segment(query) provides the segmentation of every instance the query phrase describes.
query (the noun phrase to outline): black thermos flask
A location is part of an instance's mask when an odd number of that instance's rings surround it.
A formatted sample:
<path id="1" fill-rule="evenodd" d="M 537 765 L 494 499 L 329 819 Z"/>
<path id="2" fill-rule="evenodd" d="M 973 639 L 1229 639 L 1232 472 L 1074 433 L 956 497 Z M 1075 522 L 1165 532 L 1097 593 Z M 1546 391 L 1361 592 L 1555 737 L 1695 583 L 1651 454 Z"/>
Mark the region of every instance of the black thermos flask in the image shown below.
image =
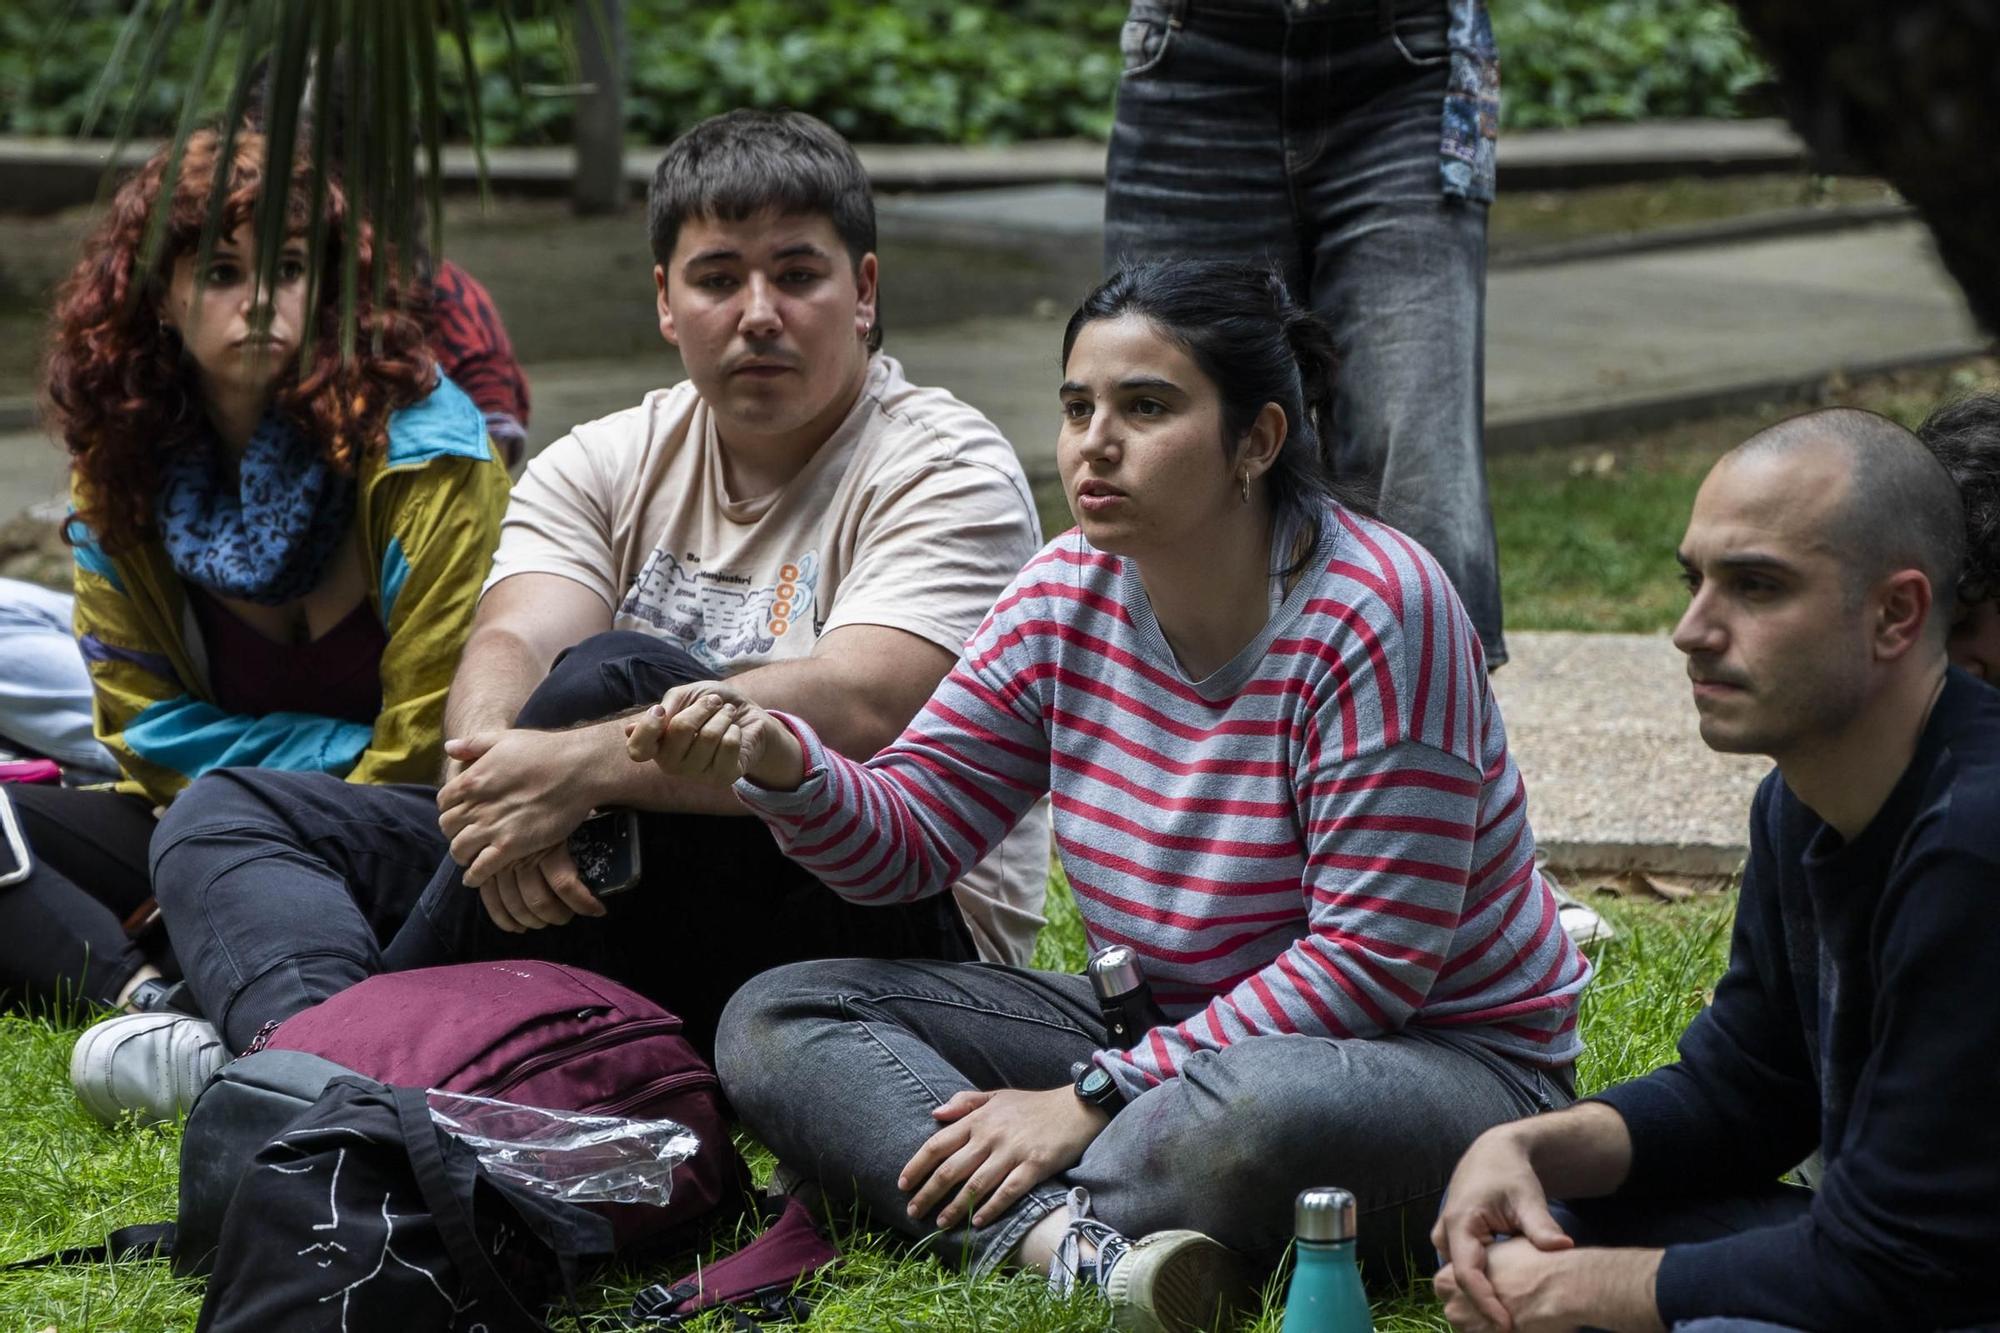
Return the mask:
<path id="1" fill-rule="evenodd" d="M 1165 1016 L 1156 1003 L 1135 952 L 1128 945 L 1112 944 L 1093 952 L 1088 962 L 1087 971 L 1109 1034 L 1109 1046 L 1128 1050 L 1149 1030 L 1166 1022 Z"/>

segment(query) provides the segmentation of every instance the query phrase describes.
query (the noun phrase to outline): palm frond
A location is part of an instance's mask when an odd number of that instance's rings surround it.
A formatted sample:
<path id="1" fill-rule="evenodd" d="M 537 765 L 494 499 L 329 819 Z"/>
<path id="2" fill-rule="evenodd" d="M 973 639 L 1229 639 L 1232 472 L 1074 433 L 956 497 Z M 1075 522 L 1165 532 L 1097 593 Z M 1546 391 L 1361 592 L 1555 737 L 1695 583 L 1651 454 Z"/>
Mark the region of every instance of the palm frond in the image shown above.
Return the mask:
<path id="1" fill-rule="evenodd" d="M 180 50 L 174 39 L 190 22 L 201 21 L 204 32 L 168 146 L 159 207 L 143 245 L 144 267 L 151 269 L 163 243 L 189 138 L 205 121 L 218 128 L 217 180 L 196 254 L 197 289 L 211 264 L 240 135 L 253 128 L 262 134 L 266 185 L 253 218 L 257 291 L 273 293 L 290 223 L 290 184 L 301 153 L 310 153 L 307 318 L 332 294 L 322 289 L 331 270 L 321 261 L 329 240 L 325 205 L 337 180 L 349 213 L 339 265 L 340 338 L 351 355 L 358 332 L 358 246 L 364 222 L 385 262 L 391 255 L 399 278 L 418 270 L 418 256 L 441 254 L 444 241 L 442 140 L 446 123 L 447 73 L 439 44 L 452 44 L 483 198 L 488 189 L 485 120 L 468 0 L 131 0 L 82 120 L 81 134 L 90 135 L 114 108 L 122 148 L 147 96 Z M 506 35 L 508 74 L 517 89 L 525 86 L 512 8 L 515 0 L 492 7 Z M 237 45 L 227 90 L 218 117 L 211 84 L 232 39 Z M 373 299 L 386 299 L 390 262 L 373 264 Z M 67 23 L 82 0 L 63 0 L 55 25 Z M 531 0 L 539 18 L 550 0 Z M 588 0 L 601 14 L 607 0 Z"/>

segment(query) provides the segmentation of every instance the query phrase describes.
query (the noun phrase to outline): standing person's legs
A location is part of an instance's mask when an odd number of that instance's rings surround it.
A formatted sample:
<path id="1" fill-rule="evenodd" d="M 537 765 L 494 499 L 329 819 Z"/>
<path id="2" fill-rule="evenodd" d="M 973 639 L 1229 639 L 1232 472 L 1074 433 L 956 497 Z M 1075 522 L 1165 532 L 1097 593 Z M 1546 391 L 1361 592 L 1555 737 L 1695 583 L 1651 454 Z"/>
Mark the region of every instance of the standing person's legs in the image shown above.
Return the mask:
<path id="1" fill-rule="evenodd" d="M 64 764 L 104 774 L 116 774 L 116 761 L 94 737 L 91 681 L 72 629 L 73 599 L 68 595 L 16 579 L 0 579 L 0 665 L 0 740 L 11 741 Z"/>
<path id="2" fill-rule="evenodd" d="M 137 972 L 150 963 L 171 974 L 174 967 L 163 936 L 156 933 L 143 945 L 128 937 L 123 923 L 150 898 L 146 851 L 154 826 L 150 804 L 140 797 L 54 786 L 18 785 L 3 789 L 16 814 L 32 868 L 25 880 L 0 889 L 0 991 L 11 1003 L 44 1006 L 87 1000 L 113 1006 Z"/>
<path id="3" fill-rule="evenodd" d="M 1122 37 L 1124 60 L 1106 169 L 1105 266 L 1107 273 L 1135 260 L 1201 257 L 1275 263 L 1293 285 L 1303 279 L 1299 221 L 1287 178 L 1281 112 L 1286 21 L 1279 0 L 1134 0 Z"/>
<path id="4" fill-rule="evenodd" d="M 224 768 L 207 774 L 184 791 L 161 819 L 152 847 L 152 879 L 170 935 L 195 999 L 233 1052 L 245 1049 L 263 1026 L 288 1017 L 382 970 L 381 944 L 399 926 L 436 870 L 447 845 L 437 825 L 435 789 L 418 785 L 373 786 L 348 783 L 332 775 Z"/>
<path id="5" fill-rule="evenodd" d="M 1001 1219 L 938 1238 L 953 1253 L 980 1270 L 1001 1262 L 1074 1185 L 1089 1190 L 1097 1217 L 1131 1238 L 1176 1227 L 1194 1229 L 1259 1260 L 1274 1261 L 1291 1237 L 1293 1197 L 1304 1186 L 1338 1183 L 1358 1196 L 1364 1252 L 1376 1263 L 1395 1267 L 1408 1244 L 1419 1254 L 1439 1195 L 1464 1146 L 1494 1124 L 1568 1103 L 1565 1083 L 1492 1055 L 1460 1037 L 1413 1032 L 1370 1041 L 1268 1036 L 1193 1057 L 1176 1078 L 1138 1097 L 1112 1120 L 1074 1168 L 1044 1183 Z M 1068 1084 L 1071 1064 L 1103 1046 L 1104 1029 L 1085 978 L 993 967 L 841 960 L 782 968 L 749 982 L 730 1005 L 718 1038 L 717 1063 L 726 1091 L 744 1119 L 787 1164 L 868 1205 L 882 1223 L 919 1237 L 930 1233 L 929 1220 L 909 1218 L 896 1174 L 938 1126 L 930 1112 L 961 1089 L 1046 1088 Z"/>
<path id="6" fill-rule="evenodd" d="M 1505 661 L 1497 552 L 1483 453 L 1483 364 L 1487 206 L 1442 193 L 1440 138 L 1450 58 L 1446 0 L 1337 0 L 1295 25 L 1287 67 L 1287 142 L 1295 189 L 1313 228 L 1308 257 L 1311 303 L 1331 325 L 1342 358 L 1331 441 L 1337 475 L 1379 489 L 1379 516 L 1424 544 L 1450 577 L 1480 635 L 1489 668 Z"/>
<path id="7" fill-rule="evenodd" d="M 785 856 L 756 818 L 647 813 L 641 815 L 641 883 L 604 901 L 608 914 L 518 935 L 498 929 L 447 859 L 384 957 L 392 969 L 485 958 L 543 958 L 582 966 L 633 987 L 681 1016 L 689 1039 L 706 1050 L 727 999 L 744 981 L 767 968 L 800 959 L 841 956 L 967 959 L 974 954 L 950 893 L 915 904 L 875 908 L 848 903 Z M 680 647 L 635 631 L 596 635 L 564 654 L 522 710 L 518 726 L 549 728 L 615 716 L 657 701 L 672 686 L 713 675 Z"/>

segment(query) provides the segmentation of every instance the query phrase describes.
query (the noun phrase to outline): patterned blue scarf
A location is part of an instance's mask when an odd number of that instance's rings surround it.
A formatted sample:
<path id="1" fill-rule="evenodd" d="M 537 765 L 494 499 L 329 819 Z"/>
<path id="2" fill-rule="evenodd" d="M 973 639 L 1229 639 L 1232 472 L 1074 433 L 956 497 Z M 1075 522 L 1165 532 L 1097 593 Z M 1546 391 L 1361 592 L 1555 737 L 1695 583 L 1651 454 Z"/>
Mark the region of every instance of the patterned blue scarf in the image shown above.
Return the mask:
<path id="1" fill-rule="evenodd" d="M 274 411 L 262 419 L 239 462 L 237 489 L 226 488 L 222 445 L 212 434 L 168 456 L 154 514 L 173 568 L 185 579 L 216 594 L 266 605 L 281 605 L 311 592 L 349 529 L 355 506 L 355 482 L 330 466 L 306 436 Z"/>

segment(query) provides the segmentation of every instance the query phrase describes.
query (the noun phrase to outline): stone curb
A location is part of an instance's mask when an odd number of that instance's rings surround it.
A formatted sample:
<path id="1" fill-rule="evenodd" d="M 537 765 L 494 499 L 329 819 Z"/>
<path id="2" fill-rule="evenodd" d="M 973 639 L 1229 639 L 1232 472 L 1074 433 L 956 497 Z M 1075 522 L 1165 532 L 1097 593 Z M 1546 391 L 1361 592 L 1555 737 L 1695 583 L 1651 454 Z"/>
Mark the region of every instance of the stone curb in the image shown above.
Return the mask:
<path id="1" fill-rule="evenodd" d="M 1489 252 L 1490 270 L 1526 269 L 1654 252 L 1818 234 L 1907 221 L 1918 216 L 1909 204 L 1883 201 L 1822 208 L 1797 207 L 1707 222 L 1667 226 L 1647 231 L 1603 234 L 1560 242 Z"/>
<path id="2" fill-rule="evenodd" d="M 1860 378 L 1947 365 L 1990 353 L 1992 345 L 1976 338 L 1962 342 L 1863 362 L 1832 366 L 1811 373 L 1691 386 L 1669 392 L 1637 395 L 1593 403 L 1504 410 L 1487 415 L 1483 433 L 1488 455 L 1574 444 L 1609 436 L 1769 405 L 1809 400 L 1831 375 L 1840 374 Z"/>
<path id="3" fill-rule="evenodd" d="M 1645 122 L 1503 135 L 1497 148 L 1501 189 L 1556 189 L 1692 175 L 1706 176 L 1805 169 L 1811 162 L 1804 146 L 1781 120 Z M 1053 140 L 994 146 L 858 145 L 857 150 L 878 190 L 922 192 L 1055 182 L 1103 183 L 1106 148 L 1089 140 Z M 0 179 L 7 181 L 6 208 L 40 213 L 93 200 L 110 156 L 108 143 L 0 135 Z M 574 154 L 566 145 L 543 148 L 498 148 L 487 153 L 489 184 L 504 193 L 562 195 L 568 191 Z M 478 188 L 477 160 L 469 148 L 446 148 L 443 160 L 446 186 L 456 191 Z M 663 148 L 648 146 L 627 149 L 624 173 L 635 194 L 642 194 Z M 129 143 L 119 160 L 134 165 L 155 148 L 157 140 Z"/>

